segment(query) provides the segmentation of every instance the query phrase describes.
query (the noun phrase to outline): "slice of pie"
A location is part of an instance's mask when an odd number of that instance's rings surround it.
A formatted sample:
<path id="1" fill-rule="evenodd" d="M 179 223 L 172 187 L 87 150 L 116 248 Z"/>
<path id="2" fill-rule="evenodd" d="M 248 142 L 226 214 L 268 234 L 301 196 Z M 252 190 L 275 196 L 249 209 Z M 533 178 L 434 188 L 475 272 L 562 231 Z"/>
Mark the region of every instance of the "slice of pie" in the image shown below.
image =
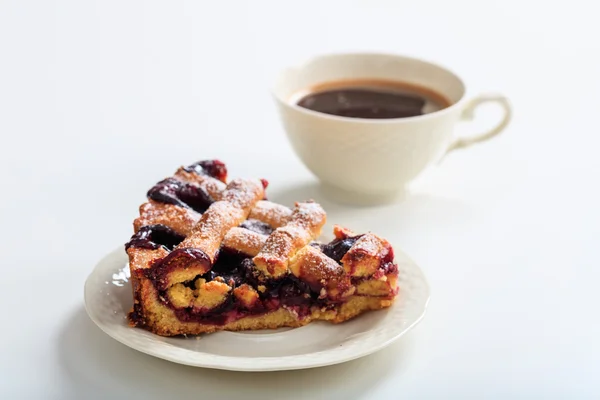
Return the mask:
<path id="1" fill-rule="evenodd" d="M 314 320 L 326 320 L 337 324 L 367 311 L 389 307 L 398 292 L 397 281 L 398 272 L 390 243 L 373 233 L 356 234 L 337 225 L 334 229 L 335 240 L 325 244 L 316 241 L 326 220 L 326 214 L 319 204 L 312 201 L 301 202 L 290 208 L 266 200 L 267 180 L 227 179 L 227 167 L 218 160 L 208 160 L 179 168 L 174 176 L 162 180 L 147 192 L 148 201 L 140 207 L 140 215 L 134 222 L 135 233 L 125 247 L 129 257 L 134 303 L 129 319 L 132 325 L 144 327 L 157 334 L 165 336 L 206 333 L 221 330 L 231 331 L 302 326 Z"/>

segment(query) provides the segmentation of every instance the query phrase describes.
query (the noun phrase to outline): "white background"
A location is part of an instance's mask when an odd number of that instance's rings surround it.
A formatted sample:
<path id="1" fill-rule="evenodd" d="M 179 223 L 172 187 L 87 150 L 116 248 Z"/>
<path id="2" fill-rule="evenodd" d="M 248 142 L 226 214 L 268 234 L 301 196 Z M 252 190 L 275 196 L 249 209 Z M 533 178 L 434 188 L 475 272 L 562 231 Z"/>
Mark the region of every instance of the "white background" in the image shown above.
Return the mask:
<path id="1" fill-rule="evenodd" d="M 276 2 L 174 1 L 0 1 L 0 244 L 2 251 L 0 353 L 0 397 L 8 399 L 157 398 L 335 399 L 596 398 L 600 395 L 600 337 L 598 240 L 600 236 L 599 186 L 600 40 L 598 13 L 580 1 L 534 3 L 523 1 L 280 1 Z M 432 298 L 427 316 L 417 328 L 382 352 L 342 365 L 306 371 L 249 374 L 196 369 L 173 364 L 133 351 L 103 334 L 85 315 L 82 296 L 84 280 L 101 256 L 129 239 L 132 221 L 148 187 L 183 164 L 205 158 L 221 158 L 227 162 L 232 176 L 268 177 L 272 200 L 287 203 L 313 196 L 327 208 L 329 220 L 360 230 L 372 229 L 396 243 L 423 268 L 431 284 Z M 399 204 L 366 208 L 343 207 L 324 197 L 319 185 L 293 154 L 278 121 L 267 87 L 278 67 L 311 54 L 336 50 L 379 50 L 419 56 L 445 64 L 463 75 L 475 91 L 501 91 L 511 98 L 515 111 L 513 123 L 500 138 L 453 154 L 414 183 L 409 199 Z M 486 110 L 478 114 L 480 124 L 493 124 L 494 111 Z"/>

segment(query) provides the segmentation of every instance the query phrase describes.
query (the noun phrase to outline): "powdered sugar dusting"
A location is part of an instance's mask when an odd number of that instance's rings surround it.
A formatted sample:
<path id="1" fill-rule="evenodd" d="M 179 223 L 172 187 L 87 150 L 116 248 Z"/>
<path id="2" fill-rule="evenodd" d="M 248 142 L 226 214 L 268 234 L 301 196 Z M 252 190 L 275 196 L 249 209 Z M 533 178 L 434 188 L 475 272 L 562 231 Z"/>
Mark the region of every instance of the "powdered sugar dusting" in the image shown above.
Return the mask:
<path id="1" fill-rule="evenodd" d="M 223 200 L 227 201 L 237 208 L 244 209 L 249 213 L 251 208 L 255 205 L 258 199 L 264 198 L 264 188 L 260 180 L 253 180 L 235 179 L 229 183 L 226 190 L 223 194 Z"/>
<path id="2" fill-rule="evenodd" d="M 292 220 L 297 223 L 300 224 L 310 231 L 313 236 L 318 236 L 322 227 L 326 221 L 326 214 L 322 207 L 317 203 L 310 201 L 309 202 L 297 203 L 292 216 Z"/>
<path id="3" fill-rule="evenodd" d="M 175 205 L 166 203 L 160 203 L 152 200 L 140 206 L 140 216 L 134 222 L 134 229 L 136 233 L 141 227 L 149 225 L 162 224 L 185 236 L 190 234 L 195 224 L 199 221 L 201 214 L 193 210 Z"/>
<path id="4" fill-rule="evenodd" d="M 250 256 L 256 256 L 264 246 L 268 236 L 257 233 L 244 228 L 234 227 L 227 232 L 223 241 L 223 247 L 237 251 Z"/>
<path id="5" fill-rule="evenodd" d="M 292 247 L 292 237 L 278 227 L 278 230 L 274 231 L 267 239 L 263 247 L 259 253 L 254 259 L 256 265 L 264 274 L 279 276 L 287 272 L 288 256 L 290 254 Z"/>
<path id="6" fill-rule="evenodd" d="M 251 209 L 257 201 L 264 197 L 264 189 L 261 182 L 257 180 L 253 181 L 238 179 L 229 183 L 222 196 L 223 200 L 213 203 L 202 216 L 200 220 L 193 230 L 191 235 L 186 238 L 177 248 L 183 248 L 190 247 L 199 249 L 206 253 L 213 261 L 226 234 L 229 230 L 237 226 L 246 219 Z"/>
<path id="7" fill-rule="evenodd" d="M 215 200 L 221 200 L 222 195 L 227 185 L 219 180 L 207 175 L 200 175 L 190 172 L 186 171 L 182 168 L 179 168 L 175 174 L 175 177 L 185 182 L 194 183 L 201 187 L 203 189 Z"/>
<path id="8" fill-rule="evenodd" d="M 261 200 L 255 205 L 250 214 L 249 218 L 257 219 L 268 224 L 273 228 L 277 228 L 288 223 L 292 215 L 292 210 L 282 205 L 265 200 Z"/>
<path id="9" fill-rule="evenodd" d="M 278 228 L 270 235 L 261 251 L 254 259 L 255 264 L 260 271 L 267 275 L 280 276 L 286 273 L 290 258 L 299 250 L 305 246 L 319 235 L 326 218 L 325 212 L 317 203 L 311 202 L 305 203 L 297 203 L 290 220 L 286 225 Z"/>
<path id="10" fill-rule="evenodd" d="M 348 252 L 359 252 L 373 256 L 379 256 L 384 248 L 384 243 L 382 239 L 376 235 L 372 233 L 367 233 L 357 240 L 356 242 Z"/>
<path id="11" fill-rule="evenodd" d="M 317 249 L 311 246 L 304 246 L 295 256 L 290 263 L 290 271 L 297 277 L 310 285 L 313 290 L 318 291 L 330 298 L 337 299 L 348 293 L 354 292 L 349 276 L 345 274 L 343 267 Z"/>

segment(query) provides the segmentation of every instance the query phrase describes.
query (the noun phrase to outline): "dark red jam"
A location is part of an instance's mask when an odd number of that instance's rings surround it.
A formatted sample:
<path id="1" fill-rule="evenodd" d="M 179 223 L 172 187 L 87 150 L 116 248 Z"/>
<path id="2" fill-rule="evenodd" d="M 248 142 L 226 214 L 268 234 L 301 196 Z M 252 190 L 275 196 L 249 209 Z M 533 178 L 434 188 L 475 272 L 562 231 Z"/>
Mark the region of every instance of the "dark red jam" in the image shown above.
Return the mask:
<path id="1" fill-rule="evenodd" d="M 147 277 L 154 282 L 155 287 L 160 290 L 165 290 L 168 284 L 166 277 L 168 273 L 176 269 L 185 269 L 194 264 L 203 264 L 206 270 L 210 268 L 210 258 L 206 253 L 199 249 L 193 248 L 177 248 L 165 257 L 154 262 L 150 268 L 142 270 Z"/>
<path id="2" fill-rule="evenodd" d="M 362 235 L 358 235 L 339 239 L 335 239 L 331 242 L 326 244 L 321 245 L 321 249 L 324 254 L 331 258 L 340 263 L 342 258 Z"/>
<path id="3" fill-rule="evenodd" d="M 172 204 L 192 209 L 203 214 L 214 201 L 206 191 L 197 185 L 190 183 L 183 182 L 174 178 L 168 178 L 161 181 L 148 191 L 147 197 L 158 202 Z"/>
<path id="4" fill-rule="evenodd" d="M 177 245 L 183 241 L 185 237 L 179 234 L 172 229 L 162 224 L 157 224 L 141 227 L 137 233 L 133 235 L 129 242 L 125 244 L 125 249 L 134 248 L 157 249 L 162 246 L 169 250 L 173 250 Z"/>
<path id="5" fill-rule="evenodd" d="M 238 302 L 231 291 L 226 300 L 219 306 L 209 310 L 199 310 L 192 307 L 184 308 L 175 308 L 167 299 L 165 289 L 161 290 L 159 298 L 163 299 L 163 303 L 173 309 L 178 319 L 185 322 L 191 321 L 212 324 L 222 325 L 248 315 L 260 315 L 277 309 L 283 305 L 294 309 L 301 316 L 309 315 L 311 306 L 318 305 L 323 307 L 328 306 L 317 298 L 319 293 L 311 290 L 309 286 L 292 275 L 276 280 L 261 280 L 256 274 L 252 259 L 236 252 L 224 249 L 220 253 L 217 260 L 210 271 L 203 275 L 196 277 L 194 280 L 200 277 L 209 281 L 213 280 L 218 276 L 233 288 L 246 284 L 252 286 L 259 294 L 259 300 L 249 309 Z M 189 287 L 193 287 L 193 282 L 188 282 Z M 264 290 L 258 290 L 260 285 Z"/>
<path id="6" fill-rule="evenodd" d="M 222 181 L 225 182 L 227 178 L 227 170 L 226 166 L 222 161 L 218 160 L 202 160 L 183 168 L 184 170 L 191 173 L 195 173 L 199 175 L 207 175 Z"/>

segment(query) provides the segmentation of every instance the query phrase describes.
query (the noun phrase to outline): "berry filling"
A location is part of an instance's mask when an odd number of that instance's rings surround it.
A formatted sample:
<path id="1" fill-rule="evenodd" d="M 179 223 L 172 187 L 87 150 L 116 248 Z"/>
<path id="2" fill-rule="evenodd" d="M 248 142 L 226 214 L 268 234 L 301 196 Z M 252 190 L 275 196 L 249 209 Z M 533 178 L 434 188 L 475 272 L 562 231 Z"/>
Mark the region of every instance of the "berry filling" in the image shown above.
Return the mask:
<path id="1" fill-rule="evenodd" d="M 144 270 L 145 275 L 152 280 L 159 291 L 159 298 L 162 303 L 172 309 L 179 320 L 183 322 L 198 322 L 206 324 L 223 325 L 246 316 L 264 314 L 278 309 L 283 306 L 296 312 L 300 318 L 309 315 L 312 307 L 329 308 L 335 305 L 333 301 L 320 298 L 320 287 L 314 287 L 290 273 L 281 279 L 266 280 L 258 274 L 250 257 L 231 249 L 221 249 L 216 261 L 210 270 L 187 281 L 181 285 L 189 291 L 198 294 L 198 280 L 204 283 L 215 282 L 219 285 L 228 285 L 228 290 L 219 303 L 212 307 L 189 305 L 184 307 L 175 305 L 169 298 L 167 276 L 170 272 L 183 267 L 184 263 L 195 262 L 205 264 L 210 262 L 206 255 L 197 249 L 187 248 L 172 250 L 185 238 L 164 225 L 152 225 L 141 228 L 126 245 L 126 248 L 133 247 L 155 249 L 161 246 L 173 251 L 165 258 L 156 262 L 152 267 Z M 342 258 L 362 235 L 336 239 L 324 245 L 313 241 L 311 245 L 322 250 L 326 255 L 339 263 Z M 393 263 L 393 252 L 390 246 L 382 256 L 381 267 L 372 278 L 376 279 L 386 274 L 396 272 L 398 267 Z M 268 236 L 273 230 L 269 225 L 257 220 L 249 219 L 239 226 Z M 249 286 L 257 298 L 250 303 L 245 303 L 234 295 L 234 290 L 243 286 Z M 355 286 L 364 280 L 360 278 L 351 280 Z"/>
<path id="2" fill-rule="evenodd" d="M 210 269 L 210 257 L 201 250 L 193 248 L 177 248 L 165 257 L 154 262 L 149 268 L 142 270 L 143 274 L 154 282 L 154 286 L 162 291 L 167 288 L 170 282 L 168 277 L 171 272 L 178 270 L 185 270 L 194 266 L 202 268 L 205 271 Z"/>
<path id="3" fill-rule="evenodd" d="M 197 322 L 221 325 L 249 315 L 259 315 L 276 310 L 282 306 L 292 309 L 301 317 L 309 314 L 312 306 L 327 307 L 326 303 L 318 298 L 319 293 L 311 290 L 309 286 L 291 274 L 281 279 L 264 281 L 256 275 L 251 258 L 230 250 L 222 250 L 217 260 L 210 271 L 185 283 L 184 286 L 191 289 L 195 287 L 194 281 L 213 282 L 225 283 L 233 289 L 248 285 L 259 295 L 251 305 L 245 304 L 233 294 L 233 290 L 228 292 L 221 303 L 215 307 L 207 309 L 192 306 L 184 307 L 177 307 L 170 301 L 166 290 L 161 290 L 158 295 L 162 303 L 174 310 L 177 318 L 184 322 Z"/>
<path id="4" fill-rule="evenodd" d="M 218 160 L 202 160 L 183 168 L 184 170 L 191 173 L 195 173 L 199 175 L 206 175 L 218 179 L 223 182 L 225 182 L 227 178 L 227 170 L 226 166 L 222 161 Z"/>
<path id="5" fill-rule="evenodd" d="M 134 248 L 157 249 L 162 246 L 168 250 L 172 250 L 180 243 L 184 240 L 185 236 L 179 234 L 172 229 L 162 224 L 157 224 L 141 227 L 137 233 L 133 235 L 129 242 L 125 244 L 125 249 Z"/>
<path id="6" fill-rule="evenodd" d="M 161 181 L 148 191 L 147 197 L 158 202 L 167 203 L 189 208 L 201 213 L 205 212 L 214 201 L 208 193 L 199 186 L 172 178 L 168 178 Z"/>
<path id="7" fill-rule="evenodd" d="M 331 242 L 320 246 L 323 253 L 337 262 L 341 264 L 341 260 L 344 256 L 362 235 L 353 236 L 347 237 L 340 239 L 335 239 Z"/>

